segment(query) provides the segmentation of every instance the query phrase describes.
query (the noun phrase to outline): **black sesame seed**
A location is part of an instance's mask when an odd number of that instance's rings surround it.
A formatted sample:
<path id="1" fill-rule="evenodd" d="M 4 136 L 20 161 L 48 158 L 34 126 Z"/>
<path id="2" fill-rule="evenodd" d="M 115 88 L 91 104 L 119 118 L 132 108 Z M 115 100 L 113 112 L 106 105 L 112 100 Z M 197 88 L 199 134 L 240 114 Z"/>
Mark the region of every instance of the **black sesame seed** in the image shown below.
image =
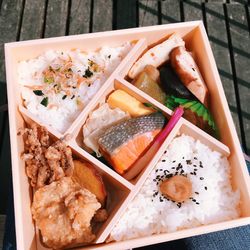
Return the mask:
<path id="1" fill-rule="evenodd" d="M 170 168 L 173 169 L 175 169 L 175 167 Z"/>
<path id="2" fill-rule="evenodd" d="M 198 166 L 194 164 L 193 167 L 197 167 Z"/>
<path id="3" fill-rule="evenodd" d="M 198 160 L 196 159 L 198 158 L 194 157 L 195 160 Z"/>
<path id="4" fill-rule="evenodd" d="M 156 182 L 156 179 L 153 179 L 154 182 Z"/>
<path id="5" fill-rule="evenodd" d="M 196 202 L 196 199 L 192 199 L 193 202 Z"/>
<path id="6" fill-rule="evenodd" d="M 180 173 L 183 174 L 184 172 L 183 168 Z"/>
<path id="7" fill-rule="evenodd" d="M 167 150 L 165 150 L 164 153 L 165 155 L 167 152 Z"/>
<path id="8" fill-rule="evenodd" d="M 200 177 L 200 180 L 204 180 L 204 178 L 202 177 Z"/>
<path id="9" fill-rule="evenodd" d="M 196 192 L 194 193 L 198 195 L 199 193 L 200 192 Z"/>
<path id="10" fill-rule="evenodd" d="M 186 163 L 189 165 L 193 164 L 192 163 L 192 161 L 190 160 L 186 160 Z"/>
<path id="11" fill-rule="evenodd" d="M 185 159 L 185 157 L 182 157 L 182 159 Z"/>
<path id="12" fill-rule="evenodd" d="M 192 172 L 189 173 L 192 175 L 194 175 L 194 173 Z"/>
<path id="13" fill-rule="evenodd" d="M 175 161 L 175 160 L 171 162 L 173 163 L 177 162 Z"/>
<path id="14" fill-rule="evenodd" d="M 194 175 L 197 175 L 196 172 L 193 172 Z"/>
<path id="15" fill-rule="evenodd" d="M 164 160 L 163 158 L 162 162 L 166 162 L 165 158 Z"/>
<path id="16" fill-rule="evenodd" d="M 206 191 L 207 189 L 206 185 L 205 187 L 204 187 Z"/>
<path id="17" fill-rule="evenodd" d="M 158 169 L 156 169 L 155 172 L 158 172 Z"/>
<path id="18" fill-rule="evenodd" d="M 196 167 L 194 170 L 195 171 L 197 171 Z"/>
<path id="19" fill-rule="evenodd" d="M 177 171 L 182 168 L 182 164 L 180 162 L 176 168 Z"/>
<path id="20" fill-rule="evenodd" d="M 198 205 L 201 203 L 197 202 L 195 203 Z"/>
<path id="21" fill-rule="evenodd" d="M 70 98 L 73 99 L 75 98 L 75 95 L 74 95 Z"/>

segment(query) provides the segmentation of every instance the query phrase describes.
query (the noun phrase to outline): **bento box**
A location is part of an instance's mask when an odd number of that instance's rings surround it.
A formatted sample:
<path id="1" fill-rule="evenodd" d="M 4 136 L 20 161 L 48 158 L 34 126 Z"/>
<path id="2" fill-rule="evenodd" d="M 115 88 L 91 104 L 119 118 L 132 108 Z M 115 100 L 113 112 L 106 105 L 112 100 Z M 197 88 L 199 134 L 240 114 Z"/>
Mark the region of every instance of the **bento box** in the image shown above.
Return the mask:
<path id="1" fill-rule="evenodd" d="M 67 137 L 66 143 L 71 150 L 74 157 L 92 164 L 102 177 L 109 198 L 106 205 L 106 209 L 108 213 L 107 219 L 95 229 L 96 238 L 91 244 L 85 245 L 77 244 L 78 249 L 125 249 L 143 246 L 193 236 L 250 224 L 250 184 L 246 166 L 239 142 L 223 89 L 211 48 L 202 22 L 198 21 L 113 31 L 71 36 L 10 43 L 5 44 L 6 71 L 7 77 L 12 163 L 12 170 L 14 194 L 16 235 L 18 249 L 49 249 L 41 242 L 41 235 L 32 218 L 31 209 L 33 191 L 25 172 L 25 163 L 21 156 L 24 149 L 24 143 L 22 137 L 17 135 L 19 130 L 32 122 L 46 127 L 50 137 L 56 140 Z M 106 101 L 108 96 L 113 92 L 118 90 L 123 91 L 142 103 L 146 103 L 158 110 L 168 119 L 173 115 L 173 111 L 144 92 L 131 84 L 127 76 L 129 71 L 134 64 L 147 49 L 169 37 L 173 33 L 177 33 L 185 42 L 186 48 L 191 51 L 205 81 L 210 94 L 210 110 L 220 132 L 220 140 L 216 139 L 184 118 L 180 118 L 153 156 L 147 159 L 147 164 L 139 174 L 132 180 L 127 179 L 94 156 L 83 146 L 82 129 L 90 114 Z M 174 138 L 183 134 L 188 135 L 204 144 L 212 150 L 216 151 L 227 158 L 230 165 L 232 189 L 240 192 L 239 211 L 239 217 L 225 221 L 203 225 L 198 225 L 191 228 L 182 228 L 176 231 L 156 234 L 148 236 L 141 236 L 134 239 L 115 241 L 110 240 L 110 233 L 125 212 L 127 208 L 149 176 Z M 47 125 L 37 116 L 24 106 L 21 96 L 21 88 L 18 82 L 18 62 L 35 58 L 48 50 L 69 50 L 77 48 L 86 51 L 95 51 L 106 45 L 113 47 L 118 46 L 129 41 L 133 45 L 117 66 L 109 75 L 103 84 L 65 130 L 59 131 Z"/>

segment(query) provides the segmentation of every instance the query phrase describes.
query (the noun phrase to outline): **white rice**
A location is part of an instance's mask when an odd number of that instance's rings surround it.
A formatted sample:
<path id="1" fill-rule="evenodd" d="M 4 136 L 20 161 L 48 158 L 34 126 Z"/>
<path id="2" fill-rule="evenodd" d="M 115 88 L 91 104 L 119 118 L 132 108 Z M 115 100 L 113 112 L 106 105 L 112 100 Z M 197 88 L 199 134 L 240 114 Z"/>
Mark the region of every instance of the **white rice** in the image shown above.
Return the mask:
<path id="1" fill-rule="evenodd" d="M 58 131 L 63 133 L 72 123 L 82 110 L 84 108 L 114 70 L 132 47 L 132 46 L 129 42 L 117 47 L 103 47 L 97 51 L 87 53 L 78 49 L 63 51 L 50 50 L 41 55 L 37 58 L 25 61 L 20 61 L 18 65 L 18 81 L 21 86 L 21 93 L 24 100 L 24 104 L 30 112 L 39 118 L 42 122 L 51 126 Z M 91 60 L 98 65 L 99 71 L 95 73 L 93 70 L 93 75 L 78 87 L 71 90 L 70 97 L 62 99 L 66 92 L 62 91 L 58 93 L 51 93 L 50 88 L 44 81 L 43 71 L 47 69 L 49 66 L 56 67 L 59 61 L 70 59 L 72 60 L 72 64 L 71 69 L 75 78 L 78 76 L 83 76 L 88 68 Z M 33 93 L 33 89 L 29 87 L 42 86 L 41 90 L 45 92 L 49 102 L 49 106 L 45 107 L 41 102 L 45 96 L 38 96 Z M 76 84 L 76 81 L 72 82 L 72 84 Z M 69 98 L 74 96 L 74 99 Z"/>
<path id="2" fill-rule="evenodd" d="M 195 141 L 192 137 L 185 135 L 181 135 L 180 137 L 176 137 L 169 146 L 147 179 L 139 192 L 134 199 L 129 205 L 125 213 L 111 232 L 109 240 L 119 241 L 134 238 L 167 232 L 172 232 L 180 229 L 193 227 L 201 225 L 214 223 L 233 219 L 239 217 L 238 207 L 240 196 L 239 191 L 233 191 L 230 182 L 230 170 L 228 160 L 217 152 L 212 151 L 206 146 L 199 141 Z M 189 200 L 182 203 L 180 208 L 171 200 L 160 198 L 161 195 L 156 181 L 154 181 L 156 177 L 164 175 L 164 170 L 167 170 L 166 174 L 175 174 L 178 163 L 181 163 L 183 171 L 192 182 L 192 197 L 195 201 Z M 191 160 L 192 163 L 187 164 L 186 160 Z M 200 167 L 200 160 L 204 168 Z M 153 193 L 159 192 L 155 197 Z M 205 179 L 201 180 L 202 176 Z M 181 169 L 177 171 L 180 173 Z M 196 175 L 192 174 L 194 171 Z"/>

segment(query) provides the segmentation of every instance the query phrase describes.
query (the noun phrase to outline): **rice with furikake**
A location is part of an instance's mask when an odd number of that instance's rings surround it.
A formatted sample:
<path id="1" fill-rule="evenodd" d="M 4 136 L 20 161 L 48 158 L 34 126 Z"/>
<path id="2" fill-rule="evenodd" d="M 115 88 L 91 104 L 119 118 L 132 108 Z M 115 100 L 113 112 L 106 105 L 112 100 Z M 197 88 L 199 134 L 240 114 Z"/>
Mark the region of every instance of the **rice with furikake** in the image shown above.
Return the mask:
<path id="1" fill-rule="evenodd" d="M 37 58 L 25 61 L 20 61 L 18 65 L 18 82 L 21 86 L 21 92 L 25 107 L 45 124 L 52 126 L 55 129 L 62 133 L 66 130 L 95 94 L 129 51 L 132 45 L 128 42 L 118 47 L 101 47 L 98 51 L 86 52 L 76 49 L 62 51 L 52 50 L 48 50 Z"/>
<path id="2" fill-rule="evenodd" d="M 111 232 L 109 239 L 117 241 L 167 232 L 171 232 L 182 229 L 187 228 L 224 221 L 231 220 L 239 216 L 238 206 L 240 197 L 239 191 L 233 191 L 230 182 L 230 168 L 227 159 L 217 152 L 213 151 L 199 141 L 187 135 L 181 135 L 172 141 L 134 199 L 129 205 L 126 211 Z M 163 195 L 161 187 L 163 182 L 177 176 L 181 176 L 188 179 L 192 185 L 190 195 L 186 201 L 182 202 L 177 202 Z"/>

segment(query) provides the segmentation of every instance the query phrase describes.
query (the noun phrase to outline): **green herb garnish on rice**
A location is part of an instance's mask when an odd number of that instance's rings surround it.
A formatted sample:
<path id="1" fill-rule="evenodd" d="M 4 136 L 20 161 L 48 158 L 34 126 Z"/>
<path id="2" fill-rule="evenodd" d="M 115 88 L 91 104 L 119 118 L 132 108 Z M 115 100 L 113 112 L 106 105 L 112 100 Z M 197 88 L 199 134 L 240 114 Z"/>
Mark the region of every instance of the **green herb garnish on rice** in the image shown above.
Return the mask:
<path id="1" fill-rule="evenodd" d="M 47 97 L 43 98 L 43 100 L 41 102 L 42 105 L 46 107 L 47 107 L 48 103 L 48 97 Z"/>

